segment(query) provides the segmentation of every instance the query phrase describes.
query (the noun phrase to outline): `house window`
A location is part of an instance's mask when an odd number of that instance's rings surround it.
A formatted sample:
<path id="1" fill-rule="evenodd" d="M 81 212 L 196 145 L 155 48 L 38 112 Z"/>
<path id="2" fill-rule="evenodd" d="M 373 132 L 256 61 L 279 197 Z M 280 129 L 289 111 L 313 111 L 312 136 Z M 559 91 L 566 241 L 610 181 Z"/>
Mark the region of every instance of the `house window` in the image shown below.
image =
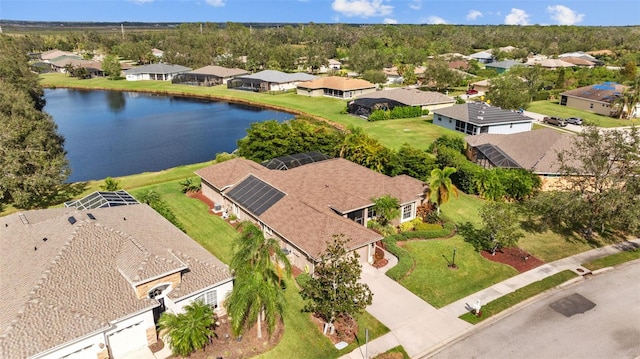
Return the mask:
<path id="1" fill-rule="evenodd" d="M 270 227 L 269 227 L 265 225 L 263 225 L 263 232 L 268 235 L 273 235 L 273 232 Z"/>
<path id="2" fill-rule="evenodd" d="M 590 103 L 590 109 L 593 109 L 593 103 Z"/>
<path id="3" fill-rule="evenodd" d="M 205 293 L 199 296 L 194 300 L 197 301 L 201 301 L 208 305 L 209 305 L 214 308 L 218 307 L 217 295 L 217 291 L 216 290 L 212 290 L 210 291 Z"/>
<path id="4" fill-rule="evenodd" d="M 413 204 L 414 203 L 403 206 L 402 211 L 402 221 L 410 219 L 413 217 Z"/>

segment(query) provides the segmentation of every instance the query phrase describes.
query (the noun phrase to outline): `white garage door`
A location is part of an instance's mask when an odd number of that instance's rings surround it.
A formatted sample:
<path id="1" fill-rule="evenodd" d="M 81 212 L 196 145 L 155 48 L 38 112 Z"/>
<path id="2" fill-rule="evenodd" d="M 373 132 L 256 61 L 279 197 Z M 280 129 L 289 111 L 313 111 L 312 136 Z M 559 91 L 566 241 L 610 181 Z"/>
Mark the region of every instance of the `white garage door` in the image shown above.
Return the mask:
<path id="1" fill-rule="evenodd" d="M 108 335 L 108 339 L 112 355 L 116 359 L 131 351 L 138 349 L 147 345 L 146 331 L 141 322 Z"/>

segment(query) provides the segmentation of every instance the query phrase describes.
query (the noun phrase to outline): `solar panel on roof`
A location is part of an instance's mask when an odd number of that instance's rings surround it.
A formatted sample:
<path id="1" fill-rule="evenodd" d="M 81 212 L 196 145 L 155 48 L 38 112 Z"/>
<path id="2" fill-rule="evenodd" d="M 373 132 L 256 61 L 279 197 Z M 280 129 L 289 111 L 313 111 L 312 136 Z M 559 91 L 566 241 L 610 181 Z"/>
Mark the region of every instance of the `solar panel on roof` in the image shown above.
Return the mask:
<path id="1" fill-rule="evenodd" d="M 275 188 L 252 175 L 251 175 L 229 191 L 227 196 L 239 205 L 246 209 L 253 214 L 259 216 L 285 196 L 284 193 Z"/>

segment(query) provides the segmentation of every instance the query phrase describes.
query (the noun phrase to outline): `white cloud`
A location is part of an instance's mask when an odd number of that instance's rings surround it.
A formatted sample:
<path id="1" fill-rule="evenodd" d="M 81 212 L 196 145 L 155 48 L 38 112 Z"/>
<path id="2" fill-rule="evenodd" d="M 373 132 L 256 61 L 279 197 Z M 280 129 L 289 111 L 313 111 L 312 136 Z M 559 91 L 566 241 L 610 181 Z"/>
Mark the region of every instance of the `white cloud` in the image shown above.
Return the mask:
<path id="1" fill-rule="evenodd" d="M 482 12 L 475 10 L 470 10 L 466 17 L 467 20 L 475 20 L 478 18 L 483 16 Z"/>
<path id="2" fill-rule="evenodd" d="M 430 16 L 426 18 L 422 18 L 421 21 L 422 23 L 431 24 L 447 24 L 448 22 L 444 19 L 440 17 L 436 16 Z"/>
<path id="3" fill-rule="evenodd" d="M 551 18 L 556 21 L 560 25 L 574 25 L 582 21 L 585 15 L 583 14 L 578 14 L 569 8 L 562 5 L 557 5 L 553 6 L 549 6 L 546 11 L 551 14 Z"/>
<path id="4" fill-rule="evenodd" d="M 413 0 L 409 7 L 414 10 L 420 10 L 422 6 L 422 0 Z"/>
<path id="5" fill-rule="evenodd" d="M 128 0 L 131 2 L 139 4 L 150 3 L 154 1 L 155 0 Z"/>
<path id="6" fill-rule="evenodd" d="M 520 9 L 512 8 L 510 13 L 505 17 L 505 24 L 510 25 L 529 25 L 529 16 L 525 11 Z"/>
<path id="7" fill-rule="evenodd" d="M 375 16 L 383 16 L 390 15 L 393 10 L 393 6 L 384 4 L 382 0 L 334 0 L 332 4 L 332 9 L 337 12 L 348 17 L 356 16 L 365 18 Z"/>
<path id="8" fill-rule="evenodd" d="M 214 7 L 223 7 L 225 4 L 225 0 L 205 0 L 205 2 L 209 5 L 213 6 Z"/>
<path id="9" fill-rule="evenodd" d="M 395 19 L 389 18 L 385 18 L 383 21 L 384 24 L 396 24 L 399 22 Z"/>

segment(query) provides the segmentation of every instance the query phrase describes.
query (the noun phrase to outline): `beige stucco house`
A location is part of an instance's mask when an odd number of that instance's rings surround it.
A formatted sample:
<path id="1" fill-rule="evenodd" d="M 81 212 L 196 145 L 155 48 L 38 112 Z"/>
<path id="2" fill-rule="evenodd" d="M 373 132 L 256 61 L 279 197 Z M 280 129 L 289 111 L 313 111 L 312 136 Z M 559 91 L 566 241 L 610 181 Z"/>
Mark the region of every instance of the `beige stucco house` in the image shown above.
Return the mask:
<path id="1" fill-rule="evenodd" d="M 19 212 L 0 218 L 0 285 L 3 294 L 0 303 L 0 358 L 60 358 L 127 358 L 135 351 L 153 357 L 147 346 L 157 341 L 156 325 L 160 314 L 165 311 L 180 313 L 184 306 L 195 300 L 201 300 L 219 309 L 225 297 L 232 289 L 233 279 L 228 267 L 147 205 L 136 204 L 83 210 L 73 207 Z"/>
<path id="2" fill-rule="evenodd" d="M 335 76 L 330 76 L 326 77 L 321 77 L 310 81 L 302 82 L 297 85 L 297 94 L 312 97 L 323 96 L 336 97 L 344 99 L 348 99 L 368 94 L 376 91 L 376 85 L 366 80 Z"/>
<path id="3" fill-rule="evenodd" d="M 560 105 L 574 108 L 595 113 L 606 116 L 610 116 L 614 114 L 613 105 L 615 101 L 628 87 L 614 82 L 607 82 L 599 84 L 582 87 L 572 90 L 566 91 L 560 94 Z"/>
<path id="4" fill-rule="evenodd" d="M 204 195 L 229 213 L 234 214 L 242 221 L 250 221 L 258 225 L 266 236 L 278 239 L 291 264 L 312 274 L 329 241 L 336 235 L 343 235 L 348 241 L 347 246 L 349 250 L 357 251 L 363 262 L 373 262 L 376 242 L 382 239 L 381 235 L 367 228 L 367 222 L 376 216 L 371 210 L 374 199 L 388 194 L 400 201 L 401 218 L 397 222 L 409 221 L 416 217 L 416 210 L 424 198 L 424 182 L 405 175 L 389 177 L 341 158 L 323 160 L 284 170 L 269 169 L 262 165 L 243 158 L 237 158 L 195 171 L 202 180 L 202 190 Z"/>

